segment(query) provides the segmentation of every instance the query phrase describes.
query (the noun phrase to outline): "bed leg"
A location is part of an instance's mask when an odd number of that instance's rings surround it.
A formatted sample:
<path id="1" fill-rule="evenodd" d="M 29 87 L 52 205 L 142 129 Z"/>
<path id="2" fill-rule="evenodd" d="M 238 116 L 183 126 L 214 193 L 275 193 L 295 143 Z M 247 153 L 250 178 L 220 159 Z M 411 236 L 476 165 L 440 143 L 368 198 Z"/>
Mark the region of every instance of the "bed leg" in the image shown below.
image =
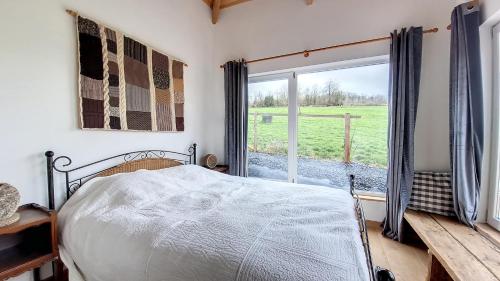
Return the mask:
<path id="1" fill-rule="evenodd" d="M 54 186 L 53 167 L 53 160 L 54 152 L 50 151 L 46 151 L 45 153 L 47 165 L 47 177 L 48 189 L 49 209 L 55 210 L 54 190 Z"/>
<path id="2" fill-rule="evenodd" d="M 198 164 L 197 163 L 197 144 L 195 143 L 193 144 L 194 152 L 193 150 L 194 165 Z"/>

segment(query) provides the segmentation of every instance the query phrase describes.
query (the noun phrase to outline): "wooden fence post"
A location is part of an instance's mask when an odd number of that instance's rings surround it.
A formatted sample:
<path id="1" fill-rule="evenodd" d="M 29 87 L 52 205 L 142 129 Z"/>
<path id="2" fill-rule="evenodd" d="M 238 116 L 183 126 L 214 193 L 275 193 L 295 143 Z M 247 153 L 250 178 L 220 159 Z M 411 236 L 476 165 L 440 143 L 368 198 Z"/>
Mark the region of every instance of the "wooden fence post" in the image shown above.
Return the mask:
<path id="1" fill-rule="evenodd" d="M 254 152 L 257 152 L 257 112 L 254 112 L 253 129 L 254 137 L 253 135 L 254 141 L 254 145 L 253 143 Z"/>
<path id="2" fill-rule="evenodd" d="M 351 150 L 350 145 L 350 124 L 351 118 L 350 113 L 346 113 L 344 116 L 345 130 L 344 135 L 345 133 L 344 140 L 344 162 L 346 163 L 350 163 L 350 154 Z"/>

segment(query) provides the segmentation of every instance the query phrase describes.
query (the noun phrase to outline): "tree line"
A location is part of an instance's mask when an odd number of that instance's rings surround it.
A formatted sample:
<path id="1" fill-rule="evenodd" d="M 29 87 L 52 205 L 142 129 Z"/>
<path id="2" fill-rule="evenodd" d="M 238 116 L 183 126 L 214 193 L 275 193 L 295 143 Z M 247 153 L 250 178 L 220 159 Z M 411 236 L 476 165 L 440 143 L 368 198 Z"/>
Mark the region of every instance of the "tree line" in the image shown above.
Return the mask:
<path id="1" fill-rule="evenodd" d="M 322 86 L 315 85 L 311 87 L 303 88 L 298 89 L 299 106 L 337 106 L 360 105 L 387 105 L 387 95 L 363 95 L 355 93 L 345 92 L 341 90 L 336 82 L 329 80 Z M 288 92 L 286 86 L 274 91 L 269 91 L 265 93 L 259 92 L 249 98 L 249 105 L 252 107 L 282 107 L 288 105 Z"/>

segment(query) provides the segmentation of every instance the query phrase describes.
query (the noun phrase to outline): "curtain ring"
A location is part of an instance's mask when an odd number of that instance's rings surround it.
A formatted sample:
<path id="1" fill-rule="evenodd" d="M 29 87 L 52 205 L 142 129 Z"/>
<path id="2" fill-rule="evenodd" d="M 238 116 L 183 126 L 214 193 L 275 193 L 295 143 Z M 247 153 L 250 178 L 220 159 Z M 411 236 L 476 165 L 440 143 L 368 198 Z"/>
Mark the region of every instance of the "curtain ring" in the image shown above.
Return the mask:
<path id="1" fill-rule="evenodd" d="M 304 57 L 306 57 L 306 58 L 310 56 L 310 52 L 307 50 L 306 49 L 303 53 Z"/>

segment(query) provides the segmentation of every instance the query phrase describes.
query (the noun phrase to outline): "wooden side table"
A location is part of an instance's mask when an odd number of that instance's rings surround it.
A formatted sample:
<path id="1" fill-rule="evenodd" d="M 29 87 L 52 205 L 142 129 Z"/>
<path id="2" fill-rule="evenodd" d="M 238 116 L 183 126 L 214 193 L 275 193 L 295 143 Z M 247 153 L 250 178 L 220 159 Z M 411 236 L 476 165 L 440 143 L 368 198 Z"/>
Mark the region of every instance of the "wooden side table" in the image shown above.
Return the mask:
<path id="1" fill-rule="evenodd" d="M 57 225 L 56 212 L 35 204 L 29 204 L 19 207 L 20 219 L 18 222 L 4 227 L 0 227 L 0 280 L 10 278 L 35 269 L 35 280 L 40 277 L 38 269 L 44 264 L 53 261 L 58 261 L 58 248 Z M 62 263 L 56 262 L 54 270 L 54 276 L 53 280 L 59 280 Z"/>
<path id="2" fill-rule="evenodd" d="M 223 173 L 228 174 L 229 172 L 229 166 L 227 165 L 217 165 L 216 167 L 212 169 L 212 170 Z"/>

